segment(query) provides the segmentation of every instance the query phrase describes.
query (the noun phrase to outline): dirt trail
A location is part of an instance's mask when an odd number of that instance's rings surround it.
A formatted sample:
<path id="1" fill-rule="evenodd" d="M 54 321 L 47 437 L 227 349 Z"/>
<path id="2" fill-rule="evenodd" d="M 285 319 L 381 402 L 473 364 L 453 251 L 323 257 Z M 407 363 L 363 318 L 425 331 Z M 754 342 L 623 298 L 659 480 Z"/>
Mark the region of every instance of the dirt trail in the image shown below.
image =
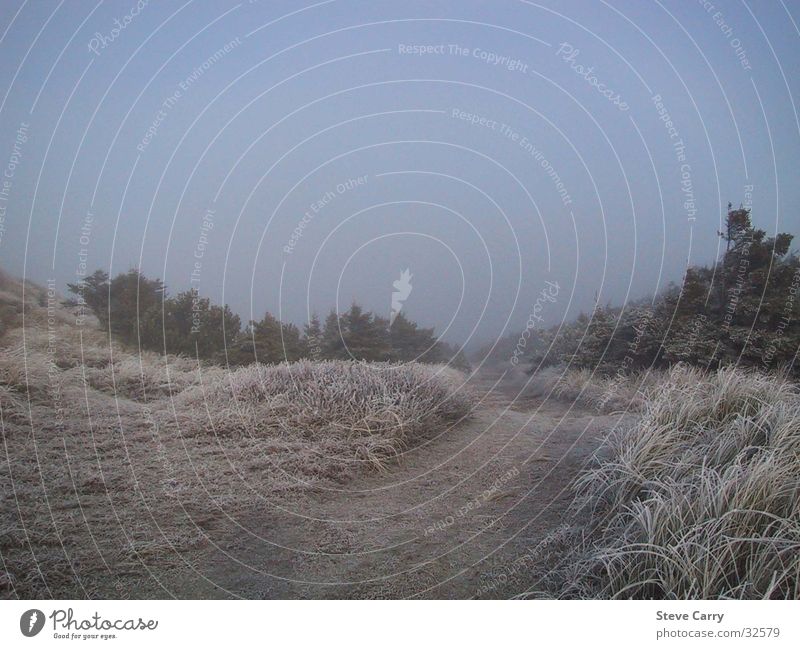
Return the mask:
<path id="1" fill-rule="evenodd" d="M 524 567 L 533 560 L 534 547 L 561 524 L 572 497 L 570 483 L 618 418 L 590 411 L 575 404 L 537 397 L 517 398 L 523 378 L 519 375 L 499 381 L 501 372 L 483 371 L 472 380 L 472 387 L 484 398 L 473 419 L 404 454 L 387 472 L 369 474 L 334 491 L 319 491 L 233 523 L 216 523 L 206 530 L 212 541 L 197 561 L 198 573 L 167 578 L 163 585 L 177 597 L 308 598 L 442 598 L 505 597 L 536 587 Z"/>

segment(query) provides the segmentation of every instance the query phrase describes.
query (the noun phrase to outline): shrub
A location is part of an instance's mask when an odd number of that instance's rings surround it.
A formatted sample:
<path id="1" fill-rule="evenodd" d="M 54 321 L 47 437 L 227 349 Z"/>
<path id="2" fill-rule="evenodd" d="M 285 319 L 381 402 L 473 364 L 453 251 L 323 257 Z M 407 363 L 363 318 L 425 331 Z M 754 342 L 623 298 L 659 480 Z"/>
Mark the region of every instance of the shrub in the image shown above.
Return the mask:
<path id="1" fill-rule="evenodd" d="M 340 463 L 349 464 L 350 460 L 365 461 L 379 467 L 409 444 L 424 437 L 441 424 L 455 421 L 469 414 L 471 401 L 460 372 L 446 367 L 416 364 L 362 363 L 344 361 L 300 362 L 269 366 L 254 364 L 226 374 L 220 373 L 208 384 L 189 388 L 175 398 L 173 404 L 178 416 L 177 423 L 184 434 L 204 432 L 223 437 L 231 436 L 288 438 L 313 445 L 323 454 Z"/>

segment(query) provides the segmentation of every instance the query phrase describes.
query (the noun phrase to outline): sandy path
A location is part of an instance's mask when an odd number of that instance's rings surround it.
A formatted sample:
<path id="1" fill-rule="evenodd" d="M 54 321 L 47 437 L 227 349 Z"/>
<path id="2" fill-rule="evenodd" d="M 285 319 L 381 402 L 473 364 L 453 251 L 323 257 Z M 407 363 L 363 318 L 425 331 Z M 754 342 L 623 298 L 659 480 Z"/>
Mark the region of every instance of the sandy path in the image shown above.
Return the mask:
<path id="1" fill-rule="evenodd" d="M 500 374 L 484 371 L 472 383 L 485 399 L 473 419 L 450 430 L 424 446 L 408 452 L 386 472 L 369 474 L 334 491 L 312 493 L 285 505 L 285 510 L 261 511 L 239 521 L 244 529 L 223 523 L 206 530 L 214 542 L 197 559 L 198 575 L 168 579 L 164 585 L 178 597 L 318 598 L 440 598 L 507 597 L 536 586 L 525 567 L 538 543 L 561 524 L 572 497 L 570 483 L 618 418 L 597 414 L 570 403 L 531 397 L 516 402 L 521 376 L 490 389 Z"/>

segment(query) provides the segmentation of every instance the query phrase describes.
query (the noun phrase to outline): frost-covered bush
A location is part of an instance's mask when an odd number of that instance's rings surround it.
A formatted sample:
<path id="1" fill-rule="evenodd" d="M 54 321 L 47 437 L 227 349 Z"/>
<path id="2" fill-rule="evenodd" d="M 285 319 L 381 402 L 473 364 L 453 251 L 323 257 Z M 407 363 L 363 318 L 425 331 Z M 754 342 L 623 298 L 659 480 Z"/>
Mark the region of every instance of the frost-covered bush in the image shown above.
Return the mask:
<path id="1" fill-rule="evenodd" d="M 631 430 L 616 433 L 608 442 L 604 460 L 579 480 L 580 506 L 592 515 L 588 537 L 568 560 L 572 568 L 564 596 L 627 598 L 800 598 L 800 399 L 796 385 L 780 376 L 726 369 L 710 374 L 683 366 L 672 369 L 664 382 L 650 390 L 643 417 Z"/>
<path id="2" fill-rule="evenodd" d="M 270 366 L 253 364 L 226 374 L 217 374 L 211 382 L 187 389 L 173 400 L 178 425 L 184 434 L 207 433 L 221 436 L 277 437 L 322 445 L 337 457 L 355 457 L 379 465 L 415 440 L 430 436 L 444 423 L 454 422 L 470 413 L 471 401 L 461 373 L 445 366 L 416 364 L 363 363 L 344 361 L 300 362 Z"/>

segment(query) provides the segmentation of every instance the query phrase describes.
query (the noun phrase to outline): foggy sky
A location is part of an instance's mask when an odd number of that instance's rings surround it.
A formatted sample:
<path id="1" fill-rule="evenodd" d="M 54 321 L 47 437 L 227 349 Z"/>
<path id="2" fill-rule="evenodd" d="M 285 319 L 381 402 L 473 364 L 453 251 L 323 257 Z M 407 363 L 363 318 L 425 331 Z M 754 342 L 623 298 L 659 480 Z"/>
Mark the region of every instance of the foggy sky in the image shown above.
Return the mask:
<path id="1" fill-rule="evenodd" d="M 524 327 L 541 291 L 557 283 L 557 296 L 538 309 L 543 327 L 591 308 L 595 300 L 616 304 L 649 295 L 680 279 L 687 264 L 713 262 L 720 252 L 717 232 L 728 201 L 752 206 L 755 223 L 769 232 L 798 231 L 800 125 L 797 112 L 800 8 L 796 2 L 369 2 L 140 2 L 3 2 L 0 14 L 3 53 L 0 157 L 5 179 L 0 196 L 0 266 L 41 283 L 55 277 L 60 287 L 99 267 L 113 275 L 134 266 L 165 281 L 171 293 L 194 287 L 217 303 L 226 302 L 246 320 L 271 312 L 285 321 L 306 322 L 310 311 L 346 310 L 353 300 L 388 318 L 394 283 L 408 267 L 413 288 L 402 306 L 408 316 L 454 342 L 485 340 Z"/>

